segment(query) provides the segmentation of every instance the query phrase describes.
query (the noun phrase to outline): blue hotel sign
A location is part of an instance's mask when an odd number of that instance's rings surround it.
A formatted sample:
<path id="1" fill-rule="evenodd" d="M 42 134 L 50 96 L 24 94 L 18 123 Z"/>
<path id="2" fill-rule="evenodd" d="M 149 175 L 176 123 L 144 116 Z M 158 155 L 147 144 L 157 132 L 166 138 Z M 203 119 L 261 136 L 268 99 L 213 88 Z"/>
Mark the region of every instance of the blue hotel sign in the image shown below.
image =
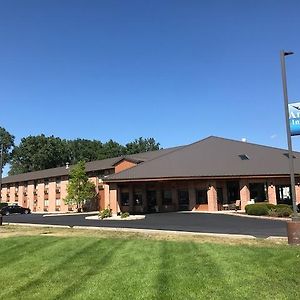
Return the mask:
<path id="1" fill-rule="evenodd" d="M 298 103 L 289 103 L 288 108 L 289 106 L 289 120 L 290 126 L 291 136 L 300 135 L 300 102 L 296 102 Z"/>

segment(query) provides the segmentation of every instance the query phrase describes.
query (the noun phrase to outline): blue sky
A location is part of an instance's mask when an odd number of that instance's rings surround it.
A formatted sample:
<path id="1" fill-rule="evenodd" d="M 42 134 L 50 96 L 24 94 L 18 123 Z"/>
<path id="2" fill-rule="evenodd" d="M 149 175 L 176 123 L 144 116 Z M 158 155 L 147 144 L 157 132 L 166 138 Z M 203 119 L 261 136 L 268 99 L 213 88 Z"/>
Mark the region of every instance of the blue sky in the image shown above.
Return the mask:
<path id="1" fill-rule="evenodd" d="M 24 136 L 41 134 L 52 135 L 70 139 L 77 138 L 97 139 L 104 142 L 112 139 L 124 144 L 138 137 L 154 137 L 164 147 L 190 143 L 210 135 L 214 135 L 237 139 L 246 138 L 250 142 L 282 147 L 286 147 L 285 127 L 279 55 L 281 49 L 293 50 L 296 54 L 287 58 L 288 84 L 290 101 L 300 100 L 300 1 L 270 1 L 253 0 L 249 1 L 135 0 L 80 1 L 50 0 L 0 0 L 0 91 L 1 111 L 0 124 L 16 136 L 17 143 Z M 294 150 L 300 150 L 300 137 L 294 137 Z"/>

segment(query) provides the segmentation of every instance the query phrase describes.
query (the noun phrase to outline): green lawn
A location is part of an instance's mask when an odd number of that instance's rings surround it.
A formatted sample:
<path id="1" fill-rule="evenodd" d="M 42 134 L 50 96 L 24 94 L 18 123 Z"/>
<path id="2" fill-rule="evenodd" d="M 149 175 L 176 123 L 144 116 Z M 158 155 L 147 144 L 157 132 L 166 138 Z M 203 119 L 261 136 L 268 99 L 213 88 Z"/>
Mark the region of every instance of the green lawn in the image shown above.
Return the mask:
<path id="1" fill-rule="evenodd" d="M 300 248 L 281 245 L 232 245 L 221 243 L 200 243 L 196 241 L 178 241 L 147 239 L 136 237 L 124 237 L 112 238 L 90 237 L 25 236 L 23 237 L 11 237 L 0 239 L 0 255 L 1 259 L 0 278 L 0 299 L 136 299 L 300 299 Z"/>

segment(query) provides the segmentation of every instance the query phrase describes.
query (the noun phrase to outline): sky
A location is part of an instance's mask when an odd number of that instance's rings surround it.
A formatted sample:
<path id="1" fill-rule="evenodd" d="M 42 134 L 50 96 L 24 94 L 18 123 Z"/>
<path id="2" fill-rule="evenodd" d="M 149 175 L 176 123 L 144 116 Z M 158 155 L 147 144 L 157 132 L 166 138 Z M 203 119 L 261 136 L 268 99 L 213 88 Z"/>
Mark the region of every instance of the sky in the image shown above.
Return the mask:
<path id="1" fill-rule="evenodd" d="M 22 137 L 41 134 L 52 135 L 67 139 L 84 138 L 105 141 L 112 139 L 124 144 L 139 137 L 154 137 L 164 148 L 191 143 L 211 135 L 240 140 L 244 137 L 250 142 L 278 147 L 287 147 L 279 53 L 282 48 L 296 53 L 286 58 L 289 98 L 290 102 L 300 101 L 300 0 L 251 0 L 247 1 L 215 0 L 206 1 L 194 0 L 67 0 L 0 0 L 0 124 L 16 137 L 17 145 Z M 300 137 L 293 137 L 294 150 L 300 151 Z"/>

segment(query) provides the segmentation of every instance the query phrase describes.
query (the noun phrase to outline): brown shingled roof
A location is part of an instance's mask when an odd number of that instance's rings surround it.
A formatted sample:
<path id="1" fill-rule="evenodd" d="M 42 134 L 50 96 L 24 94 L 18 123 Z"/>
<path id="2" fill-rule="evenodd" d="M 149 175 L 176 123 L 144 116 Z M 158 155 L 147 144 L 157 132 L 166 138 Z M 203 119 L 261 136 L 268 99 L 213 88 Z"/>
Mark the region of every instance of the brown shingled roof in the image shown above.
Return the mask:
<path id="1" fill-rule="evenodd" d="M 86 164 L 86 171 L 89 172 L 105 170 L 110 169 L 114 169 L 115 163 L 127 157 L 132 160 L 139 162 L 143 162 L 157 157 L 181 147 L 173 147 L 175 148 L 162 149 L 155 151 L 149 151 L 144 153 L 132 154 L 127 156 L 123 156 L 94 161 L 88 162 Z M 66 167 L 60 167 L 31 172 L 15 175 L 5 177 L 1 180 L 3 184 L 29 181 L 46 178 L 50 178 L 62 176 L 65 176 L 69 174 L 69 170 L 73 168 L 70 165 L 70 169 L 66 169 Z"/>
<path id="2" fill-rule="evenodd" d="M 212 136 L 192 144 L 182 147 L 153 159 L 144 162 L 130 169 L 125 170 L 117 174 L 110 175 L 106 180 L 114 182 L 132 180 L 147 180 L 151 179 L 168 178 L 215 177 L 239 176 L 276 175 L 289 175 L 289 167 L 287 155 L 287 150 L 232 140 Z M 300 152 L 294 152 L 295 157 L 295 172 L 300 173 Z"/>

